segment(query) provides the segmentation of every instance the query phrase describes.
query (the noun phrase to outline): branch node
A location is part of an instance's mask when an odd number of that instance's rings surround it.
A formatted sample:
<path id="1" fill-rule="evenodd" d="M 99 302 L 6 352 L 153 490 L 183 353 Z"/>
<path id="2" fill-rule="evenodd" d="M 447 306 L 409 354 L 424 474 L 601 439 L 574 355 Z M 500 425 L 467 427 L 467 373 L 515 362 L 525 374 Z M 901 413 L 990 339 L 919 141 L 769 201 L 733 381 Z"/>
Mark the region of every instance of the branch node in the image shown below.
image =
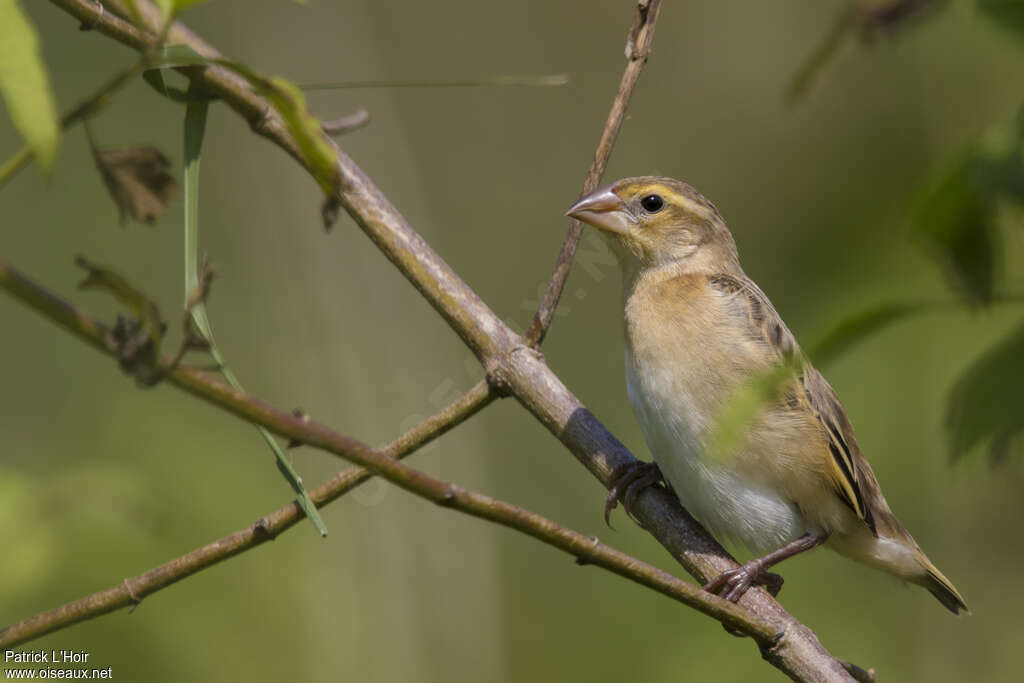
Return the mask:
<path id="1" fill-rule="evenodd" d="M 266 540 L 271 541 L 276 540 L 276 534 L 271 529 L 269 521 L 266 517 L 260 517 L 254 524 L 252 529 L 254 537 L 262 541 Z"/>
<path id="2" fill-rule="evenodd" d="M 759 645 L 759 649 L 763 658 L 767 661 L 772 661 L 772 659 L 787 633 L 787 632 L 784 626 L 771 641 L 765 645 Z M 738 634 L 723 625 L 726 631 L 733 635 L 738 635 L 742 636 L 744 634 Z"/>
<path id="3" fill-rule="evenodd" d="M 141 604 L 143 598 L 138 595 L 132 587 L 129 579 L 125 578 L 123 581 L 123 585 L 128 594 L 131 599 L 131 605 L 128 611 L 129 614 L 133 613 L 137 607 Z"/>
<path id="4" fill-rule="evenodd" d="M 846 660 L 838 660 L 845 670 L 859 683 L 875 683 L 877 679 L 875 668 L 864 669 L 853 663 Z"/>
<path id="5" fill-rule="evenodd" d="M 266 135 L 270 130 L 269 122 L 274 119 L 275 115 L 272 106 L 268 103 L 264 103 L 262 107 L 256 115 L 249 120 L 250 129 L 255 133 L 261 135 Z"/>
<path id="6" fill-rule="evenodd" d="M 593 563 L 587 558 L 581 555 L 577 555 L 575 559 L 575 563 L 580 566 L 585 566 Z M 600 543 L 598 536 L 592 536 L 589 540 L 592 548 L 596 549 Z"/>
<path id="7" fill-rule="evenodd" d="M 486 380 L 492 391 L 500 397 L 507 397 L 513 392 L 509 380 L 509 368 L 515 363 L 515 354 L 524 353 L 538 360 L 543 360 L 543 354 L 536 348 L 520 343 L 507 351 L 496 356 L 485 362 Z"/>
<path id="8" fill-rule="evenodd" d="M 311 416 L 301 408 L 297 407 L 292 410 L 292 415 L 299 419 L 305 426 L 311 423 Z M 304 445 L 304 442 L 293 438 L 286 443 L 286 448 L 291 449 Z"/>
<path id="9" fill-rule="evenodd" d="M 445 507 L 449 507 L 455 504 L 458 491 L 458 487 L 453 483 L 449 483 L 445 492 L 441 498 L 436 501 L 438 505 Z"/>
<path id="10" fill-rule="evenodd" d="M 89 31 L 94 30 L 97 25 L 102 22 L 104 17 L 105 7 L 100 0 L 96 0 L 95 3 L 97 7 L 97 13 L 88 24 L 84 21 L 80 22 L 78 29 L 81 31 Z"/>

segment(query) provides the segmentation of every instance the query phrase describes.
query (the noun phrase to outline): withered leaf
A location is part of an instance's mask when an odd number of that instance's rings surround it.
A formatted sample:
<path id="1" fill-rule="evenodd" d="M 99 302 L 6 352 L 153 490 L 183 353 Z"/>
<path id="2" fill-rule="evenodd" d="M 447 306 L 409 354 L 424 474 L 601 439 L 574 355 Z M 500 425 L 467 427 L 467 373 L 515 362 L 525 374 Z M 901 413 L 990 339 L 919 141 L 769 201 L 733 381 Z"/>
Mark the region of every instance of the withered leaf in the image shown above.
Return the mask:
<path id="1" fill-rule="evenodd" d="M 157 148 L 150 146 L 130 146 L 115 148 L 93 148 L 93 156 L 102 178 L 112 198 L 119 209 L 121 223 L 124 224 L 126 216 L 136 221 L 150 223 L 167 210 L 169 201 L 177 194 L 178 184 L 170 173 L 171 163 Z"/>

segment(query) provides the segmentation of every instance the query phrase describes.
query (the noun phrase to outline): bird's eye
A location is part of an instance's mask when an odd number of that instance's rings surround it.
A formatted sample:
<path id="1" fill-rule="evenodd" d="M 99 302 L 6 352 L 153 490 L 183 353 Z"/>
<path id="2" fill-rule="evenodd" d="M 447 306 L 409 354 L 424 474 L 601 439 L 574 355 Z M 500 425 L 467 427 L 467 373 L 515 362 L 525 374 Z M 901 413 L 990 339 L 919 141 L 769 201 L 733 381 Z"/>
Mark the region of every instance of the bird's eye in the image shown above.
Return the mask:
<path id="1" fill-rule="evenodd" d="M 640 203 L 644 210 L 650 213 L 655 213 L 659 211 L 664 207 L 665 203 L 662 197 L 656 194 L 652 194 L 642 198 Z"/>

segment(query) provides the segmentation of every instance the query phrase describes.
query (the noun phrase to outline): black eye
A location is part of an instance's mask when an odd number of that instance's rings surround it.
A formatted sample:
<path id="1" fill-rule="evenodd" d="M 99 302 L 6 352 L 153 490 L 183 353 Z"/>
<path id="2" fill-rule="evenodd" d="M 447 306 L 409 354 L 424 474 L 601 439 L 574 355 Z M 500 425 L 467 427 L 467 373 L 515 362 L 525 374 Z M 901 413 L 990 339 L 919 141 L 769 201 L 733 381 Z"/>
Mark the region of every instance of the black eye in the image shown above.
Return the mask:
<path id="1" fill-rule="evenodd" d="M 642 198 L 640 203 L 644 210 L 650 213 L 655 213 L 659 211 L 664 207 L 665 203 L 662 197 L 656 194 L 652 194 Z"/>

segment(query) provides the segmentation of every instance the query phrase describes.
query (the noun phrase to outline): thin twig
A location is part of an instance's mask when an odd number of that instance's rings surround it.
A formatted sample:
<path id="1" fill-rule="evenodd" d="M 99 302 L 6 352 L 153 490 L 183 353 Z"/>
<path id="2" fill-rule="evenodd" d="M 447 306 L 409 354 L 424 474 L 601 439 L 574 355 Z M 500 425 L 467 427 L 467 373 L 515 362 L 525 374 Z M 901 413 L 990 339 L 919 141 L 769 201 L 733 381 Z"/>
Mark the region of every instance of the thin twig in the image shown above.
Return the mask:
<path id="1" fill-rule="evenodd" d="M 271 540 L 300 522 L 305 516 L 298 505 L 293 502 L 259 519 L 249 527 L 219 539 L 110 588 L 25 619 L 0 632 L 0 645 L 10 647 L 127 606 L 134 608 L 146 597 L 192 575 Z M 430 418 L 408 431 L 381 450 L 389 457 L 403 458 L 460 424 L 490 403 L 495 398 L 485 381 L 480 381 L 464 395 Z M 355 466 L 342 471 L 309 492 L 317 508 L 327 505 L 354 489 L 373 476 L 366 469 Z"/>
<path id="2" fill-rule="evenodd" d="M 637 11 L 627 39 L 626 50 L 627 65 L 621 77 L 620 84 L 604 126 L 594 157 L 585 177 L 582 193 L 586 194 L 597 187 L 605 170 L 617 136 L 621 128 L 630 99 L 649 55 L 659 11 L 661 0 L 640 0 L 637 4 Z M 582 234 L 583 226 L 579 220 L 570 219 L 570 224 L 557 258 L 555 267 L 540 304 L 524 336 L 529 346 L 540 346 L 553 321 L 554 313 L 571 270 L 572 262 Z"/>
<path id="3" fill-rule="evenodd" d="M 467 286 L 407 222 L 385 196 L 342 150 L 334 145 L 341 180 L 336 200 L 483 362 L 490 380 L 509 391 L 607 487 L 613 470 L 636 460 L 629 451 L 590 413 L 532 349 L 517 335 Z M 677 499 L 666 491 L 652 488 L 640 495 L 633 510 L 643 526 L 692 574 L 702 582 L 737 564 L 713 538 L 683 510 Z M 784 635 L 761 653 L 771 664 L 798 681 L 853 680 L 840 664 L 820 643 L 814 633 L 783 609 L 765 590 L 753 588 L 739 602 L 766 624 L 774 624 Z M 219 98 L 249 123 L 254 131 L 280 147 L 315 177 L 319 171 L 305 155 L 274 110 L 242 78 L 216 65 L 202 69 L 182 70 L 186 77 L 213 97 Z M 133 47 L 132 36 L 118 36 L 115 27 L 105 25 L 86 0 L 50 0 L 78 18 L 97 20 L 99 30 Z M 187 45 L 207 59 L 220 58 L 218 51 L 178 22 L 170 29 L 169 42 Z M 137 0 L 137 5 L 153 10 L 151 4 Z M 124 0 L 109 0 L 109 5 L 122 6 Z"/>
<path id="4" fill-rule="evenodd" d="M 430 476 L 403 463 L 386 450 L 378 450 L 313 421 L 276 408 L 185 364 L 169 369 L 166 378 L 180 388 L 251 423 L 258 424 L 284 438 L 291 439 L 340 456 L 426 500 L 520 531 L 569 554 L 586 564 L 598 566 L 657 591 L 720 621 L 725 627 L 749 635 L 763 648 L 771 647 L 782 635 L 772 623 L 753 618 L 746 610 L 656 568 L 542 516 L 497 499 Z M 0 631 L 0 647 L 8 647 L 87 618 L 139 601 L 146 596 L 144 575 L 103 592 L 41 614 Z M 107 331 L 103 325 L 0 261 L 0 286 L 24 303 L 97 346 Z M 396 440 L 397 451 L 423 443 L 428 430 L 443 426 L 449 415 L 429 420 L 426 427 Z M 266 519 L 233 536 L 275 535 Z M 478 409 L 487 397 L 479 387 L 468 403 Z M 198 550 L 197 569 L 212 562 L 205 548 Z M 151 582 L 159 588 L 169 581 L 160 567 Z"/>

